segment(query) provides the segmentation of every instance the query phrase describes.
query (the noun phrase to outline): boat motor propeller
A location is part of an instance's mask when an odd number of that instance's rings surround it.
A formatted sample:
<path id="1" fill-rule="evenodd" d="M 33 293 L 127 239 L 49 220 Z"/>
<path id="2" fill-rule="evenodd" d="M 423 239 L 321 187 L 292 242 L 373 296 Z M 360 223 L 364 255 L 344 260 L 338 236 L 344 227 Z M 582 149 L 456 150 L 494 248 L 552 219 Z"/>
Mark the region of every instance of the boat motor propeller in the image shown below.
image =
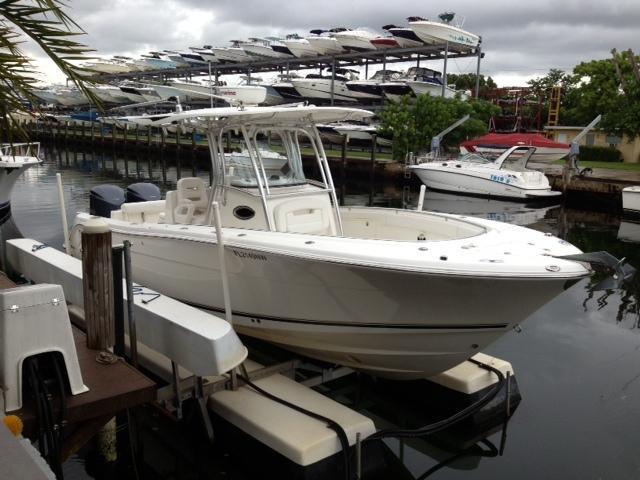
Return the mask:
<path id="1" fill-rule="evenodd" d="M 597 291 L 604 290 L 619 289 L 626 283 L 632 280 L 636 273 L 636 269 L 631 265 L 626 262 L 626 258 L 619 259 L 605 251 L 592 252 L 562 256 L 554 256 L 554 258 L 587 263 L 597 272 L 604 271 L 610 274 L 609 276 L 594 286 L 592 290 Z"/>

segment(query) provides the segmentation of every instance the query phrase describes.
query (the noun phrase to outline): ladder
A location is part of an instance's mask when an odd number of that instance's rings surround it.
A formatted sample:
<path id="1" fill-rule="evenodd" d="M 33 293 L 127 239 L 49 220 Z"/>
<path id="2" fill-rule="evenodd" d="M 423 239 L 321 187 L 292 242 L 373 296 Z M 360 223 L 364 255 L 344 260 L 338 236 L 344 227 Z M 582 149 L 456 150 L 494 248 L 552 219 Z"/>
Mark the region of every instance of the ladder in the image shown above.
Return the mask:
<path id="1" fill-rule="evenodd" d="M 560 109 L 560 104 L 562 89 L 561 85 L 552 87 L 550 102 L 548 117 L 547 126 L 556 126 L 558 125 Z"/>

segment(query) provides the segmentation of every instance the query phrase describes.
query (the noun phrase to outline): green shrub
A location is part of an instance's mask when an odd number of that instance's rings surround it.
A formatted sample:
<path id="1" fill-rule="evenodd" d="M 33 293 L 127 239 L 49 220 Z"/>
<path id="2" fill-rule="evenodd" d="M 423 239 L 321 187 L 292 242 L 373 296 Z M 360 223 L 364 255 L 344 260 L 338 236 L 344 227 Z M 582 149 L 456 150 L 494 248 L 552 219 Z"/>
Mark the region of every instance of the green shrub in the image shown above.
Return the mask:
<path id="1" fill-rule="evenodd" d="M 613 162 L 623 162 L 623 158 L 621 152 L 615 148 L 610 147 L 592 146 L 580 146 L 579 161 L 590 161 Z"/>

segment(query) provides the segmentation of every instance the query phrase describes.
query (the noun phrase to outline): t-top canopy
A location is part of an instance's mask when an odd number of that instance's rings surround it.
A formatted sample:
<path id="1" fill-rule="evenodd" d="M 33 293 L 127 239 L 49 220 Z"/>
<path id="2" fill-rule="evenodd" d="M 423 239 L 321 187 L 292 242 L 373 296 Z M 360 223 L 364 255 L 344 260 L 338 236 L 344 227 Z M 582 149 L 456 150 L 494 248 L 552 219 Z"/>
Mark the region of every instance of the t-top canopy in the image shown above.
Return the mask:
<path id="1" fill-rule="evenodd" d="M 350 108 L 306 106 L 293 106 L 291 107 L 249 107 L 241 108 L 233 107 L 200 109 L 166 115 L 152 121 L 149 125 L 161 127 L 183 123 L 189 126 L 205 130 L 215 130 L 226 127 L 245 126 L 265 126 L 288 127 L 304 126 L 311 124 L 339 122 L 350 120 L 361 120 L 373 116 L 372 112 L 366 110 Z"/>

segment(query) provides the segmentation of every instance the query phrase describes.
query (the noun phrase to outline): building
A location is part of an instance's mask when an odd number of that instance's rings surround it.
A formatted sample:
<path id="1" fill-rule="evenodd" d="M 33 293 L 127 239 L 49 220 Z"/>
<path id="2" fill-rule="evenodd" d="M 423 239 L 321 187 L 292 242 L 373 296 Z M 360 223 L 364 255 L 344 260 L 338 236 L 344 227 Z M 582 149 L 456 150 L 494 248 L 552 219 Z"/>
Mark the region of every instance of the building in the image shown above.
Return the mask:
<path id="1" fill-rule="evenodd" d="M 629 163 L 636 163 L 640 162 L 640 135 L 632 139 L 626 136 L 620 137 L 607 134 L 603 129 L 594 129 L 585 135 L 580 142 L 580 145 L 604 147 L 612 147 L 617 149 L 621 152 L 624 162 Z M 585 128 L 580 126 L 546 126 L 545 130 L 551 133 L 551 138 L 555 141 L 563 143 L 569 143 Z"/>

